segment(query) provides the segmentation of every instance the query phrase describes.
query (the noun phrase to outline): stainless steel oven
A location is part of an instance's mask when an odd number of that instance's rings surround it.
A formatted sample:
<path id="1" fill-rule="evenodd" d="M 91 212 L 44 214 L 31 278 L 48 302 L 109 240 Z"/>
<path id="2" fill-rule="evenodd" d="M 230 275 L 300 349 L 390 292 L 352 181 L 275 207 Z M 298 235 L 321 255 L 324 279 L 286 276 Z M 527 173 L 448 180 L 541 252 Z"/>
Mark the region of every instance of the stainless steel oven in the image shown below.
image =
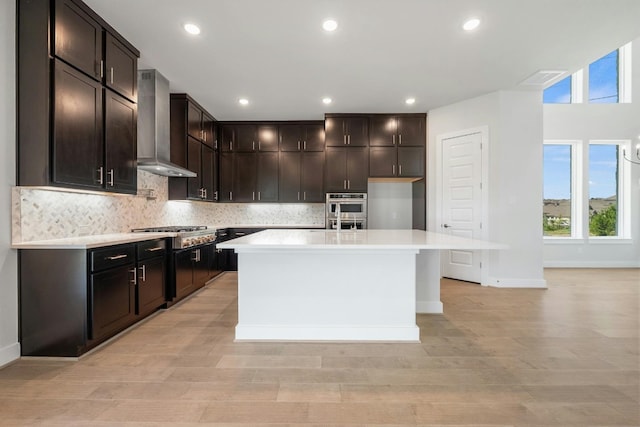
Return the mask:
<path id="1" fill-rule="evenodd" d="M 326 193 L 326 229 L 367 229 L 367 193 Z"/>

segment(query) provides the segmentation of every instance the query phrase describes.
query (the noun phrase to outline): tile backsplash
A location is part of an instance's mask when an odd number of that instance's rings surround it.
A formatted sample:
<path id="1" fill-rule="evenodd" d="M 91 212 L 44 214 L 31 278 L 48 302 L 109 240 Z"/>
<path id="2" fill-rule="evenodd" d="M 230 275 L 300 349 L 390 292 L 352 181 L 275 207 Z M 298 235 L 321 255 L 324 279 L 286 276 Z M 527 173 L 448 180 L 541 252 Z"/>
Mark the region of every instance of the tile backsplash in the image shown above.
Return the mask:
<path id="1" fill-rule="evenodd" d="M 28 187 L 14 187 L 12 194 L 12 239 L 14 243 L 89 235 L 128 232 L 132 228 L 172 225 L 184 225 L 249 226 L 324 226 L 324 204 L 245 204 L 168 201 L 168 178 L 138 170 L 138 181 L 139 195 L 135 196 L 100 194 L 85 194 Z M 156 199 L 148 199 L 143 193 L 153 189 Z"/>

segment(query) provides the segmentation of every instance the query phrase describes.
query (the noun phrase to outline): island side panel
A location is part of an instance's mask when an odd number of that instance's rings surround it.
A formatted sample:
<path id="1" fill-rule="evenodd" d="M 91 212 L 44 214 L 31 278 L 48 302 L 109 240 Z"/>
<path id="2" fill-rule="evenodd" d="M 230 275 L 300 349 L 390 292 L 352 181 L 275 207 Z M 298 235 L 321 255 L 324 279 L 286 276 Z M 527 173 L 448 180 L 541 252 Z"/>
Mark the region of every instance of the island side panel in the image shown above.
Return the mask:
<path id="1" fill-rule="evenodd" d="M 416 257 L 416 305 L 415 309 L 417 313 L 431 313 L 438 314 L 443 313 L 443 305 L 440 299 L 440 281 L 441 279 L 440 250 L 421 250 Z"/>
<path id="2" fill-rule="evenodd" d="M 419 332 L 415 318 L 416 251 L 344 251 L 328 250 L 324 251 L 273 251 L 239 252 L 238 287 L 238 323 L 236 330 L 236 340 L 308 340 L 419 341 Z"/>

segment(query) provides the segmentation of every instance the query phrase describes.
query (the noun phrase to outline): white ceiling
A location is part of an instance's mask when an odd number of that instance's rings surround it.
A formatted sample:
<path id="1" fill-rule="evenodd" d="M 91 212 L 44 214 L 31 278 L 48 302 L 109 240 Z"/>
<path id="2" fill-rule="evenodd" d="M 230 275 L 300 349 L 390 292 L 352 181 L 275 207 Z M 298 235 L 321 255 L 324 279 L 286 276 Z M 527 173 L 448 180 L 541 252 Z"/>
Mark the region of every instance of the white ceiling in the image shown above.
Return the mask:
<path id="1" fill-rule="evenodd" d="M 84 0 L 141 51 L 140 68 L 156 68 L 171 81 L 171 92 L 187 92 L 220 120 L 285 120 L 322 119 L 325 112 L 421 112 L 493 91 L 516 88 L 522 80 L 539 70 L 562 69 L 572 72 L 640 35 L 640 0 L 274 0 Z M 465 33 L 460 26 L 471 16 L 479 17 L 483 23 L 475 32 Z M 339 22 L 339 29 L 333 33 L 323 32 L 321 22 L 331 16 Z M 203 31 L 199 36 L 190 36 L 181 27 L 187 21 L 197 23 Z M 324 95 L 333 98 L 333 104 L 325 107 L 320 100 Z M 403 102 L 409 95 L 417 99 L 411 108 Z M 251 103 L 244 107 L 236 101 L 246 96 Z"/>

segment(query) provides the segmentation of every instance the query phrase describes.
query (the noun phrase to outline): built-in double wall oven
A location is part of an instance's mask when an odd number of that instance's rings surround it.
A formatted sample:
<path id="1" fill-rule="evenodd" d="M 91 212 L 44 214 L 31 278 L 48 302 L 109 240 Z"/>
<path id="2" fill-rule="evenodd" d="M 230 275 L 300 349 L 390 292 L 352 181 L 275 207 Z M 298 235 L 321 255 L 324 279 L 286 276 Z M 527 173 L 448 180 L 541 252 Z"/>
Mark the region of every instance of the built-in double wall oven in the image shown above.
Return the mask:
<path id="1" fill-rule="evenodd" d="M 326 193 L 326 229 L 344 230 L 351 229 L 367 229 L 367 193 Z"/>

